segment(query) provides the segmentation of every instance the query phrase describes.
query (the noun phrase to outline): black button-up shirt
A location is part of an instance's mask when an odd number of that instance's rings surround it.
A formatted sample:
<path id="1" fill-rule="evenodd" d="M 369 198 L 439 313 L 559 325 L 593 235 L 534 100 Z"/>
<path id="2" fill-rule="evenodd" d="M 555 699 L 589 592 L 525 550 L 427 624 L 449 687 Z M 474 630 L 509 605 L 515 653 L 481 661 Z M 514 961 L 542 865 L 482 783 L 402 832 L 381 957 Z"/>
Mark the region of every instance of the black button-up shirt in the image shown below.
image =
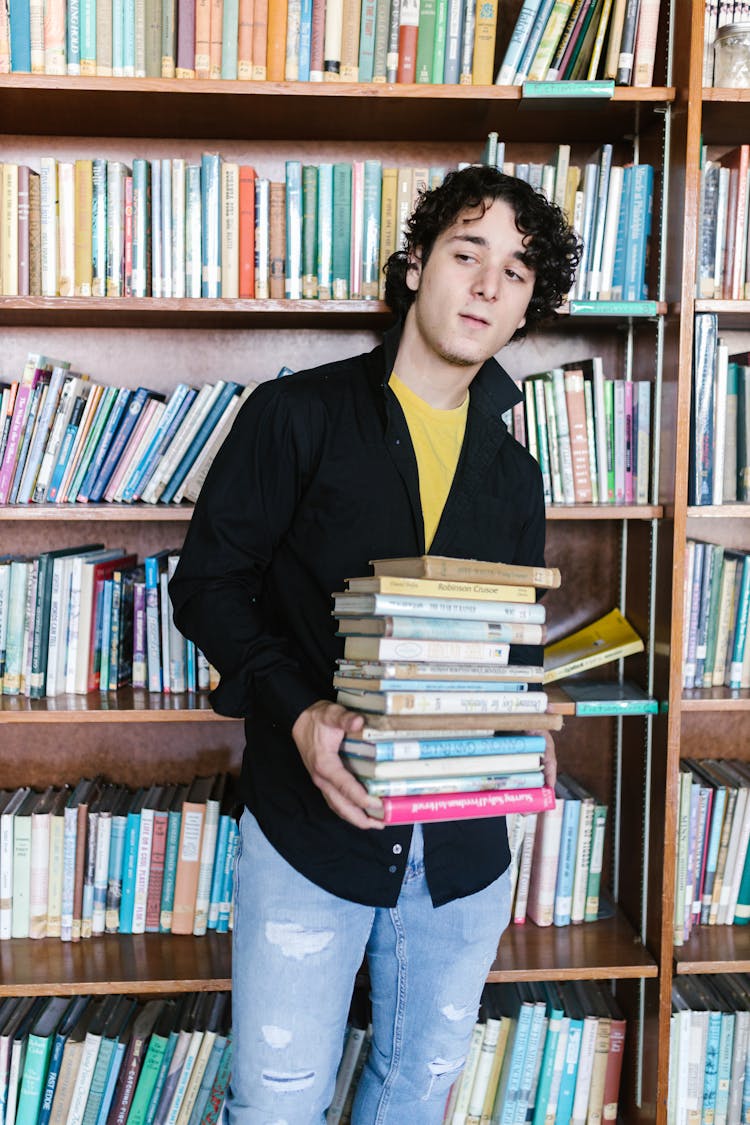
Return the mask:
<path id="1" fill-rule="evenodd" d="M 202 649 L 222 678 L 211 699 L 219 714 L 245 717 L 246 740 L 240 792 L 272 845 L 305 877 L 338 896 L 367 905 L 392 906 L 397 900 L 411 840 L 410 826 L 368 831 L 353 827 L 330 811 L 306 770 L 289 732 L 300 712 L 319 699 L 335 699 L 332 677 L 344 647 L 331 614 L 331 592 L 344 589 L 344 578 L 370 574 L 370 559 L 424 554 L 424 537 L 416 459 L 402 409 L 388 385 L 401 330 L 396 326 L 372 352 L 260 385 L 247 400 L 215 459 L 198 500 L 170 591 L 178 627 Z M 515 384 L 494 359 L 489 359 L 472 380 L 465 437 L 454 480 L 431 547 L 434 554 L 536 565 L 544 564 L 544 506 L 540 471 L 530 454 L 509 435 L 500 415 L 522 398 Z M 478 891 L 498 877 L 510 863 L 503 817 L 424 825 L 425 861 L 429 890 L 435 906 Z M 512 660 L 541 664 L 540 649 L 515 647 Z"/>

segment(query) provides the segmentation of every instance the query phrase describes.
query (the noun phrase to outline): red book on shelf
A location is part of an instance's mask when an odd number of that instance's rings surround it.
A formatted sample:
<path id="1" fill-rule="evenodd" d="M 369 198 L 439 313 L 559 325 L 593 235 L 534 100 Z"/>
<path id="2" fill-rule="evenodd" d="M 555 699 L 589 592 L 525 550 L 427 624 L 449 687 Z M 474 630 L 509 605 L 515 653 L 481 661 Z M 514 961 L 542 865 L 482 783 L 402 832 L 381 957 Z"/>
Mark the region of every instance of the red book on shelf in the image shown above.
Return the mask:
<path id="1" fill-rule="evenodd" d="M 250 165 L 241 165 L 239 172 L 239 298 L 253 298 L 255 294 L 254 277 L 254 264 L 255 248 L 254 244 L 255 224 L 255 186 L 256 172 Z"/>

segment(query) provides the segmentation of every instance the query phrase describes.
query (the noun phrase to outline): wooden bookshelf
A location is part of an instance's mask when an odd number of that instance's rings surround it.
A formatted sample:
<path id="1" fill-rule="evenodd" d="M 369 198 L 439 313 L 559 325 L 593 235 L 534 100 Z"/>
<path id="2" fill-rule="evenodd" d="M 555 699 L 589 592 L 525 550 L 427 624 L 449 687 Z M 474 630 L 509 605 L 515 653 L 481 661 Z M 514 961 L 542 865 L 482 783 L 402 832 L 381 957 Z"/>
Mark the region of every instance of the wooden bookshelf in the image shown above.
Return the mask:
<path id="1" fill-rule="evenodd" d="M 708 689 L 695 689 L 683 691 L 681 706 L 683 712 L 744 711 L 750 712 L 750 691 L 746 689 L 738 690 L 722 687 L 715 687 Z"/>
<path id="2" fill-rule="evenodd" d="M 750 930 L 745 926 L 731 926 L 705 925 L 696 927 L 685 944 L 674 948 L 674 965 L 676 974 L 703 973 L 721 973 L 750 972 Z"/>
<path id="3" fill-rule="evenodd" d="M 44 723 L 91 723 L 196 722 L 230 722 L 212 711 L 206 693 L 185 694 L 169 694 L 149 693 L 140 689 L 124 688 L 115 693 L 78 695 L 67 694 L 41 699 L 30 699 L 25 696 L 0 696 L 0 724 L 24 722 L 33 724 Z"/>

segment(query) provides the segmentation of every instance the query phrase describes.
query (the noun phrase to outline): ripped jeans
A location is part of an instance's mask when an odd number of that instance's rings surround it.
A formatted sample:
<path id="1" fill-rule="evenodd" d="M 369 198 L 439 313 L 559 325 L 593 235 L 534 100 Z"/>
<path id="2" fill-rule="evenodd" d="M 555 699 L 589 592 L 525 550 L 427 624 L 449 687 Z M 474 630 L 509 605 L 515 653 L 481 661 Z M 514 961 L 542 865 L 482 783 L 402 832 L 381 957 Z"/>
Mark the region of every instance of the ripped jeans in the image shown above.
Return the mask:
<path id="1" fill-rule="evenodd" d="M 440 1125 L 450 1086 L 463 1066 L 487 973 L 510 914 L 508 871 L 483 891 L 434 909 L 425 881 L 422 829 L 415 828 L 399 900 L 394 908 L 372 908 L 337 898 L 301 876 L 271 847 L 247 809 L 241 819 L 233 939 L 233 1006 L 234 1066 L 227 1102 L 229 1125 L 323 1125 L 333 1092 L 355 976 L 367 952 L 371 986 L 373 1039 L 354 1105 L 352 1125 Z"/>

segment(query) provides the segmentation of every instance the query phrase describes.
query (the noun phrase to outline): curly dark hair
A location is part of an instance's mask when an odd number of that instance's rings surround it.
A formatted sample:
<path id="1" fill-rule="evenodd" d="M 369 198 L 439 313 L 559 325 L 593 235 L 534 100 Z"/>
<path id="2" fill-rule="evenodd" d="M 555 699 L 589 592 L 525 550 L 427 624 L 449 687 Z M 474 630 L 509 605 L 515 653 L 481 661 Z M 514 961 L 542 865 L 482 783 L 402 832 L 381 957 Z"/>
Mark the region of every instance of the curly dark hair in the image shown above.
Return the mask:
<path id="1" fill-rule="evenodd" d="M 535 272 L 534 290 L 526 314 L 526 324 L 516 331 L 512 339 L 519 339 L 533 326 L 552 315 L 570 290 L 581 253 L 581 243 L 558 207 L 524 181 L 505 174 L 490 166 L 473 165 L 449 173 L 439 187 L 422 193 L 413 212 L 407 221 L 406 246 L 390 256 L 384 268 L 386 278 L 385 299 L 390 308 L 401 317 L 405 316 L 415 297 L 406 282 L 410 254 L 420 250 L 422 265 L 426 264 L 438 236 L 452 225 L 464 210 L 482 207 L 482 214 L 497 199 L 507 202 L 513 209 L 518 230 L 524 235 L 524 263 Z"/>

